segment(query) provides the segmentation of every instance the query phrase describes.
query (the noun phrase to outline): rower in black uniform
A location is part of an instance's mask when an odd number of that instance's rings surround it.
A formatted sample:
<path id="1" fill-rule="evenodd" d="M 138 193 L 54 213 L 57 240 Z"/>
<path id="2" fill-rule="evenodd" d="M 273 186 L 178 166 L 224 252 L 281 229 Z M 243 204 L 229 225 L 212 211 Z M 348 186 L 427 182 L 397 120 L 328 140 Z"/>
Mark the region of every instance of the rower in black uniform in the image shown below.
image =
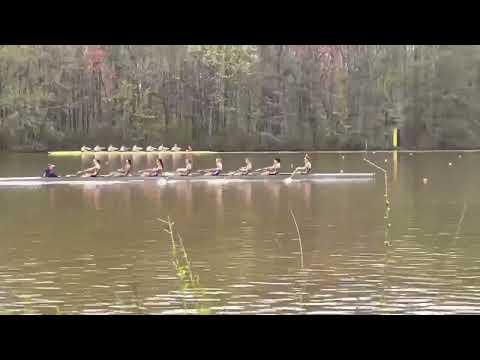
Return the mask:
<path id="1" fill-rule="evenodd" d="M 53 164 L 48 164 L 43 173 L 42 177 L 58 177 L 58 176 L 55 172 L 55 167 L 57 167 Z"/>

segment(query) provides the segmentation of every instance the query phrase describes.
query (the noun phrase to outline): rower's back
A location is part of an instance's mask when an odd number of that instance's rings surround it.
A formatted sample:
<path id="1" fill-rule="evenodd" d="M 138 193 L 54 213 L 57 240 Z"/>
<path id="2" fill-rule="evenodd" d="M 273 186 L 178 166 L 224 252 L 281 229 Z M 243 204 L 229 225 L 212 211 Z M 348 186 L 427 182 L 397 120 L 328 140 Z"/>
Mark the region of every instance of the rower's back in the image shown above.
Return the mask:
<path id="1" fill-rule="evenodd" d="M 101 164 L 99 160 L 95 159 L 94 160 L 94 170 L 92 174 L 91 173 L 91 177 L 96 177 L 100 174 L 102 167 L 101 169 Z"/>

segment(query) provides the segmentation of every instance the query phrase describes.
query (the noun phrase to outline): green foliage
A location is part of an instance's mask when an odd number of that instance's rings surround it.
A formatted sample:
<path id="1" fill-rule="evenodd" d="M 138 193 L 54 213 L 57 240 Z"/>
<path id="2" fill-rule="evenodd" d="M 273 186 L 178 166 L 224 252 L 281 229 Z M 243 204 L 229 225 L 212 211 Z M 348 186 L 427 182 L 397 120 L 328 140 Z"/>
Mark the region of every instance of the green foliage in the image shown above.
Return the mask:
<path id="1" fill-rule="evenodd" d="M 401 145 L 407 147 L 476 147 L 480 136 L 478 93 L 480 89 L 480 46 L 414 45 L 381 45 L 355 46 L 217 45 L 169 46 L 121 45 L 104 46 L 2 45 L 0 49 L 0 148 L 49 146 L 69 148 L 86 143 L 92 144 L 108 142 L 145 145 L 159 143 L 169 144 L 176 143 L 191 144 L 196 147 L 245 150 L 272 148 L 314 149 L 319 148 L 358 148 L 366 139 L 372 148 L 389 148 L 392 127 L 400 127 Z"/>

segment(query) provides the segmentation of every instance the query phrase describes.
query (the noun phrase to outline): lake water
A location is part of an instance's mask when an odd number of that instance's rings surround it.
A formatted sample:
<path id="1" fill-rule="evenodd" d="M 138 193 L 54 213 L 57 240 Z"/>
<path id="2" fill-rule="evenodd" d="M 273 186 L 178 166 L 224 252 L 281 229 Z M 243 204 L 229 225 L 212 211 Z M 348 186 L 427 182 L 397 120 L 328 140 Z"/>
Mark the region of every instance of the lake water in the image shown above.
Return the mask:
<path id="1" fill-rule="evenodd" d="M 168 184 L 151 183 L 95 185 L 91 184 L 0 187 L 0 313 L 39 314 L 190 314 L 431 314 L 480 312 L 480 226 L 477 217 L 480 212 L 480 199 L 478 190 L 480 153 L 377 153 L 367 154 L 370 160 L 387 169 L 390 211 L 386 220 L 383 174 L 363 161 L 364 153 L 320 153 L 312 154 L 313 172 L 377 172 L 376 181 L 363 183 L 269 182 L 196 183 L 180 182 Z M 90 165 L 92 156 L 51 158 L 40 154 L 0 154 L 0 177 L 38 176 L 47 162 L 56 162 L 59 173 L 66 174 Z M 187 252 L 193 278 L 199 277 L 193 286 L 175 263 L 184 259 L 180 248 L 173 255 L 171 239 L 160 219 L 172 218 Z M 224 168 L 231 169 L 241 167 L 245 154 L 224 154 Z M 213 167 L 216 155 L 192 155 L 195 168 Z M 300 154 L 280 154 L 284 170 L 303 162 Z M 167 169 L 184 166 L 185 154 L 163 156 Z M 257 168 L 270 165 L 275 154 L 249 154 Z M 127 157 L 112 155 L 100 157 L 109 169 L 117 169 Z M 137 155 L 132 158 L 136 169 L 153 165 L 155 156 Z M 294 212 L 302 239 L 300 244 L 290 210 Z"/>

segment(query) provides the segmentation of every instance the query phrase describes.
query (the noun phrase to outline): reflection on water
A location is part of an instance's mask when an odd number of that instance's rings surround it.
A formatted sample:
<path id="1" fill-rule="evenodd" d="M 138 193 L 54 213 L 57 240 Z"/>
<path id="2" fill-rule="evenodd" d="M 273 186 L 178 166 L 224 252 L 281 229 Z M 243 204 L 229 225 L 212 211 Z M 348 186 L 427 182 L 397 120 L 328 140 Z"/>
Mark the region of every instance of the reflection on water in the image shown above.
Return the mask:
<path id="1" fill-rule="evenodd" d="M 460 159 L 456 153 L 375 153 L 368 157 L 389 171 L 391 210 L 389 215 L 391 247 L 385 247 L 383 181 L 367 183 L 263 182 L 192 182 L 57 186 L 0 188 L 0 307 L 4 313 L 90 314 L 99 313 L 156 313 L 161 314 L 206 312 L 219 314 L 338 313 L 479 313 L 480 287 L 480 228 L 476 220 L 480 205 L 476 184 L 480 173 L 475 165 L 480 159 L 480 154 L 466 152 Z M 193 271 L 200 279 L 198 288 L 186 286 L 175 266 L 170 238 L 158 218 L 172 217 L 183 240 Z M 41 155 L 1 155 L 0 176 L 36 176 L 48 159 Z M 313 159 L 314 171 L 372 171 L 362 160 L 361 154 L 314 154 Z M 71 172 L 90 165 L 91 157 L 54 159 L 60 172 Z M 118 169 L 129 155 L 104 155 L 103 161 L 108 169 Z M 300 256 L 296 230 L 289 213 L 290 208 L 295 212 L 302 238 L 304 267 L 300 268 Z M 152 167 L 155 154 L 133 156 L 135 168 Z M 226 168 L 242 166 L 244 155 L 227 154 L 223 157 Z M 184 166 L 185 153 L 164 158 L 168 169 Z M 192 154 L 196 168 L 213 167 L 215 155 L 197 157 Z M 282 164 L 301 163 L 303 154 L 282 154 Z M 269 165 L 273 155 L 253 156 L 257 167 Z"/>

